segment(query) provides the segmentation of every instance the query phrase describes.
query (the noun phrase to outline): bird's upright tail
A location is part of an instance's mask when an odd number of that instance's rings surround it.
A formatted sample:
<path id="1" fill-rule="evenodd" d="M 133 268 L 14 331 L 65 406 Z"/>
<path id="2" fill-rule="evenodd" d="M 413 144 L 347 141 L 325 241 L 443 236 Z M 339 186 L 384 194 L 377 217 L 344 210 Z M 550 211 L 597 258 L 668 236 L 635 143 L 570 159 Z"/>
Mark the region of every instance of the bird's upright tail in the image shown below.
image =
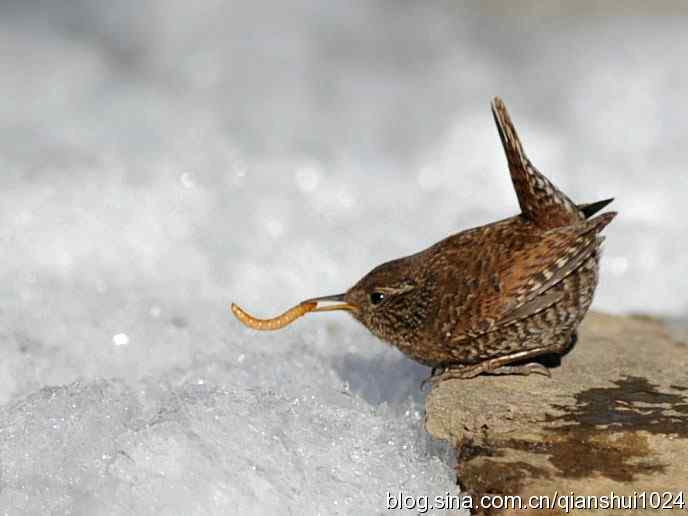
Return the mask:
<path id="1" fill-rule="evenodd" d="M 503 101 L 497 97 L 492 104 L 492 110 L 507 159 L 511 177 L 521 210 L 523 216 L 545 230 L 570 224 L 584 220 L 608 204 L 610 200 L 578 206 L 565 194 L 535 168 L 525 154 L 520 140 Z"/>

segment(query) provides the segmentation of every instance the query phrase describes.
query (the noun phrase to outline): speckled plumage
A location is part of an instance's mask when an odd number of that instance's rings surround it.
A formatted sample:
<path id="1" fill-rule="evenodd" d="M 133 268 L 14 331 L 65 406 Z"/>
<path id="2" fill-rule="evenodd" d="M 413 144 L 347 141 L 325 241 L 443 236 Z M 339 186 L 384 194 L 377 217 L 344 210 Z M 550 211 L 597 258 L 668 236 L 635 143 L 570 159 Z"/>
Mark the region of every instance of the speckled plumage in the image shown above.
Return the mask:
<path id="1" fill-rule="evenodd" d="M 617 215 L 613 211 L 589 219 L 611 200 L 585 205 L 576 205 L 533 166 L 526 156 L 504 105 L 500 99 L 495 99 L 492 108 L 521 210 L 520 215 L 455 234 L 416 254 L 380 265 L 363 278 L 342 297 L 353 308 L 352 314 L 374 334 L 393 345 L 418 362 L 445 370 L 444 377 L 472 377 L 482 372 L 527 374 L 535 369 L 508 366 L 545 353 L 562 353 L 567 349 L 592 300 L 597 283 L 602 229 Z"/>

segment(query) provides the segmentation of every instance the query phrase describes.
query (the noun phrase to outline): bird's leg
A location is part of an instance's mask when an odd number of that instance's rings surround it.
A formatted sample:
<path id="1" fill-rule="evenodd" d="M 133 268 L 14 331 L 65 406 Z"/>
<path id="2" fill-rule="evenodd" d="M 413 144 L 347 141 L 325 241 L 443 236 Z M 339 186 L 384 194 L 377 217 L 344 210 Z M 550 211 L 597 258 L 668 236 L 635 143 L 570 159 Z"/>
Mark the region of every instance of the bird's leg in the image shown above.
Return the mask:
<path id="1" fill-rule="evenodd" d="M 527 375 L 535 373 L 551 376 L 548 369 L 540 363 L 532 363 L 516 366 L 509 366 L 508 364 L 518 361 L 525 360 L 548 352 L 549 348 L 534 348 L 486 360 L 478 364 L 466 366 L 454 365 L 448 367 L 438 374 L 434 375 L 430 378 L 431 383 L 435 385 L 443 381 L 451 379 L 467 379 L 472 378 L 482 373 L 502 375 L 502 374 L 523 375 Z"/>
<path id="2" fill-rule="evenodd" d="M 421 392 L 423 389 L 424 391 L 425 386 L 432 383 L 435 376 L 442 373 L 445 369 L 441 367 L 432 367 L 430 375 L 423 380 L 420 385 Z M 440 371 L 440 373 L 437 372 Z"/>

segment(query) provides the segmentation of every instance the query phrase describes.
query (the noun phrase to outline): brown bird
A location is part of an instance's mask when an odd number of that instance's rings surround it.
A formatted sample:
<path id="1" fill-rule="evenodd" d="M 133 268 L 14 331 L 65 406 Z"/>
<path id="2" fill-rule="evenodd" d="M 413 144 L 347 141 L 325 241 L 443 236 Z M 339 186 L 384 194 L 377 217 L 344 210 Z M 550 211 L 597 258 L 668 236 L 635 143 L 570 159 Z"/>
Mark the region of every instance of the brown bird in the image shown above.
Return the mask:
<path id="1" fill-rule="evenodd" d="M 590 306 L 597 283 L 602 229 L 616 216 L 614 211 L 590 218 L 613 200 L 609 199 L 590 204 L 576 205 L 533 166 L 526 155 L 503 102 L 495 97 L 492 111 L 505 152 L 511 177 L 521 210 L 520 215 L 455 234 L 418 253 L 385 263 L 373 269 L 344 294 L 308 299 L 275 319 L 257 320 L 233 304 L 232 311 L 242 322 L 256 329 L 277 330 L 309 311 L 347 310 L 376 336 L 392 344 L 414 360 L 442 371 L 434 379 L 471 378 L 481 373 L 510 374 L 550 373 L 541 363 L 528 361 L 540 355 L 566 352 L 576 337 L 577 328 Z M 317 306 L 324 302 L 339 302 L 334 305 Z"/>

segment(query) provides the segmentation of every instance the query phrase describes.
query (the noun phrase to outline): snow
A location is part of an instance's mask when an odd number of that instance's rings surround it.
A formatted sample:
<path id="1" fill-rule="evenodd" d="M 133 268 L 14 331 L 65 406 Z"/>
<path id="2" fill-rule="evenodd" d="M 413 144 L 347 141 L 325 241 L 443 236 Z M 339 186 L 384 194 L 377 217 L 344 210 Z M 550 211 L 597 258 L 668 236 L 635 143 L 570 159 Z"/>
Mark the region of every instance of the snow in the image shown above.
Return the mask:
<path id="1" fill-rule="evenodd" d="M 685 318 L 688 256 L 683 221 L 687 215 L 686 116 L 685 20 L 584 18 L 512 20 L 465 11 L 451 4 L 335 4 L 325 3 L 126 1 L 118 2 L 6 2 L 0 9 L 0 186 L 4 194 L 0 209 L 0 321 L 0 514 L 385 514 L 386 492 L 433 496 L 455 491 L 451 451 L 424 434 L 421 381 L 430 372 L 379 342 L 345 314 L 311 314 L 278 333 L 256 333 L 242 327 L 227 311 L 232 300 L 259 316 L 276 314 L 306 297 L 339 293 L 380 262 L 416 251 L 457 230 L 512 215 L 517 207 L 489 110 L 491 95 L 504 96 L 534 163 L 580 203 L 612 196 L 621 215 L 610 225 L 595 308 L 616 312 L 647 312 Z"/>
<path id="2" fill-rule="evenodd" d="M 89 381 L 41 389 L 5 409 L 0 417 L 3 484 L 0 506 L 28 514 L 262 514 L 301 513 L 348 514 L 386 506 L 384 495 L 392 486 L 421 494 L 451 488 L 445 464 L 446 454 L 440 454 L 418 433 L 419 413 L 393 414 L 387 406 L 374 408 L 339 384 L 340 392 L 326 386 L 321 393 L 313 385 L 297 391 L 289 381 L 279 392 L 234 380 L 217 387 L 207 365 L 190 373 L 194 381 L 177 378 L 142 382 L 134 388 L 116 380 Z M 242 379 L 238 365 L 222 367 L 223 373 Z"/>

